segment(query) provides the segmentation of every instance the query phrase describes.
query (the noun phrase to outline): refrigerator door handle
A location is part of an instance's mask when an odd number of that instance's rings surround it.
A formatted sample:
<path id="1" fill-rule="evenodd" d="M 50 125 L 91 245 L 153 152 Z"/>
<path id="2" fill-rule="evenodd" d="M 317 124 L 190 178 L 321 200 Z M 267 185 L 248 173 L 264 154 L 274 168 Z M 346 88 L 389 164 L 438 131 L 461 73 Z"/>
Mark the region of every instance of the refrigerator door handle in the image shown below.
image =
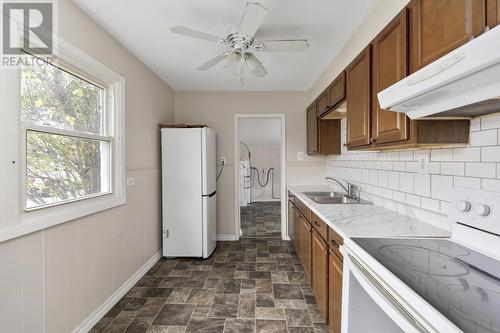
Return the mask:
<path id="1" fill-rule="evenodd" d="M 215 194 L 216 196 L 216 191 L 214 191 L 214 192 L 208 195 L 203 195 L 203 197 L 209 197 L 209 198 L 214 196 Z"/>

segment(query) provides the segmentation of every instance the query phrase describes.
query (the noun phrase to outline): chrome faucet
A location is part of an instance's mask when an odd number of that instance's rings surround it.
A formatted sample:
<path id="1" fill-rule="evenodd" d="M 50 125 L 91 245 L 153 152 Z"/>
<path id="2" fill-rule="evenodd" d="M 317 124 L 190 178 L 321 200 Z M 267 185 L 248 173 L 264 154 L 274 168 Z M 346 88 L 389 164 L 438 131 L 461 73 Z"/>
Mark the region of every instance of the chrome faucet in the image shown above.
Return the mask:
<path id="1" fill-rule="evenodd" d="M 347 187 L 343 184 L 337 179 L 332 177 L 325 177 L 326 180 L 330 180 L 335 182 L 340 185 L 345 192 L 346 192 L 346 196 L 352 199 L 356 199 L 356 200 L 360 198 L 360 194 L 359 193 L 360 191 L 358 186 L 349 182 L 345 180 L 343 180 L 347 185 Z"/>

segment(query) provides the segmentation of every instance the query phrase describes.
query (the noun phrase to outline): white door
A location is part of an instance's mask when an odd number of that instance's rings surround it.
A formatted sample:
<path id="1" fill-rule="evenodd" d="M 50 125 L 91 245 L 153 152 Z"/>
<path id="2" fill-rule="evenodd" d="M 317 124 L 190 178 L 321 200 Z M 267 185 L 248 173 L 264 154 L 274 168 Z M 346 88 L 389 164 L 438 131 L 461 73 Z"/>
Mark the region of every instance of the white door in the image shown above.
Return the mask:
<path id="1" fill-rule="evenodd" d="M 203 257 L 208 258 L 213 252 L 216 246 L 217 242 L 217 196 L 215 192 L 213 195 L 203 197 L 203 202 Z"/>
<path id="2" fill-rule="evenodd" d="M 169 129 L 162 129 L 162 193 L 163 225 L 163 256 L 174 257 L 201 257 L 203 253 L 202 220 L 202 146 L 201 129 Z"/>

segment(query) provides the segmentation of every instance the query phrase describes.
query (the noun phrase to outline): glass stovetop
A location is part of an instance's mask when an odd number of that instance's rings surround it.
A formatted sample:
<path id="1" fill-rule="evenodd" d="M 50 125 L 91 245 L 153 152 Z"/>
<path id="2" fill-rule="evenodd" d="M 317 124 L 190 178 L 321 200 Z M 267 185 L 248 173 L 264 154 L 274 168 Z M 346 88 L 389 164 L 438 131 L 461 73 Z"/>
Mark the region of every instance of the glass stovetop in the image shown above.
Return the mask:
<path id="1" fill-rule="evenodd" d="M 500 332 L 500 262 L 462 246 L 449 240 L 435 239 L 381 239 L 353 238 L 356 243 L 440 312 L 458 327 L 466 332 Z"/>

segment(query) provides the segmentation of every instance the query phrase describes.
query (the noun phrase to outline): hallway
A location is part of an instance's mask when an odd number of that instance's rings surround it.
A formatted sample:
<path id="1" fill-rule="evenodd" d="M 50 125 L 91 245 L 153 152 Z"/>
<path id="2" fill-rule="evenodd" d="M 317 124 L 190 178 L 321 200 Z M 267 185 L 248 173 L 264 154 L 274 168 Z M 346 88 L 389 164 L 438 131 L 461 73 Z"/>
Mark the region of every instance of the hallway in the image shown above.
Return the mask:
<path id="1" fill-rule="evenodd" d="M 281 202 L 277 201 L 270 201 L 268 202 L 252 202 L 249 206 L 240 207 L 242 236 L 244 238 L 281 238 Z"/>

